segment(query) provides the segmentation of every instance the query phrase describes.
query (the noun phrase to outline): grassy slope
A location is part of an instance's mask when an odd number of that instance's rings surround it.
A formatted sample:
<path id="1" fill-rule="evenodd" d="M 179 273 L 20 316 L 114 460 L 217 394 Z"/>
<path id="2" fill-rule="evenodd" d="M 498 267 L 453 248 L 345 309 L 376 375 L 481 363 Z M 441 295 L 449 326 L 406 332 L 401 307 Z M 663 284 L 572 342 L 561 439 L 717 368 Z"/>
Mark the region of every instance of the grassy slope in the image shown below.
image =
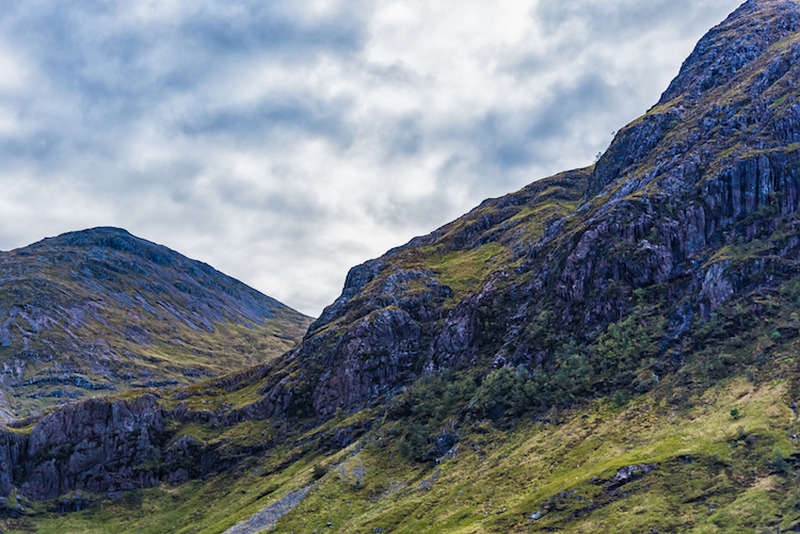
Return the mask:
<path id="1" fill-rule="evenodd" d="M 487 201 L 470 213 L 441 229 L 441 233 L 432 244 L 418 248 L 415 259 L 431 269 L 442 283 L 454 290 L 454 302 L 480 289 L 491 274 L 499 270 L 509 270 L 516 266 L 518 261 L 514 248 L 519 248 L 523 244 L 529 245 L 541 239 L 545 232 L 548 220 L 561 218 L 575 212 L 586 190 L 587 180 L 592 168 L 582 169 L 564 173 L 536 182 L 517 192 L 502 198 Z M 472 236 L 467 246 L 462 245 L 461 237 L 465 231 L 482 219 L 491 219 L 497 216 L 497 221 L 489 228 Z M 504 208 L 497 207 L 510 197 L 517 197 L 528 201 L 519 205 L 512 203 Z"/>
<path id="2" fill-rule="evenodd" d="M 69 369 L 69 374 L 84 377 L 93 384 L 120 391 L 144 386 L 151 382 L 190 383 L 209 376 L 222 375 L 234 369 L 268 361 L 288 350 L 302 337 L 309 320 L 284 319 L 280 317 L 262 325 L 227 322 L 216 324 L 213 331 L 196 330 L 183 326 L 171 326 L 164 329 L 164 324 L 156 319 L 147 319 L 141 324 L 157 338 L 168 334 L 170 342 L 160 341 L 148 344 L 141 344 L 109 331 L 109 325 L 87 326 L 75 335 L 89 339 L 113 339 L 114 351 L 123 355 L 108 366 L 86 364 L 70 347 L 62 352 L 58 344 L 51 339 L 40 347 L 62 357 L 56 368 Z M 6 396 L 7 405 L 20 418 L 50 407 L 56 402 L 71 399 L 51 396 L 58 391 L 66 391 L 84 398 L 109 394 L 109 389 L 90 390 L 57 383 L 14 388 L 14 394 Z M 21 377 L 16 383 L 34 380 L 44 373 L 53 373 L 52 359 L 41 361 L 27 362 Z M 29 345 L 35 351 L 40 348 L 37 341 Z M 119 322 L 123 325 L 124 318 L 120 312 Z"/>
<path id="3" fill-rule="evenodd" d="M 282 446 L 243 461 L 234 472 L 173 488 L 166 486 L 129 493 L 117 500 L 101 499 L 85 511 L 64 515 L 42 513 L 34 517 L 0 522 L 6 532 L 145 532 L 218 533 L 288 492 L 313 482 L 313 465 L 322 465 L 327 472 L 302 503 L 278 522 L 280 532 L 371 532 L 382 527 L 385 532 L 540 532 L 554 527 L 566 532 L 645 532 L 654 527 L 661 532 L 751 532 L 779 524 L 785 529 L 800 521 L 800 486 L 791 474 L 791 455 L 796 449 L 790 437 L 799 431 L 790 406 L 800 379 L 794 360 L 785 359 L 769 367 L 782 377 L 751 382 L 741 377 L 728 378 L 709 388 L 691 392 L 679 403 L 671 401 L 672 388 L 667 385 L 621 406 L 602 400 L 557 415 L 558 422 L 517 421 L 515 427 L 506 429 L 487 422 L 472 424 L 462 437 L 456 453 L 435 466 L 399 459 L 387 425 L 374 429 L 357 444 L 328 456 L 314 449 L 314 442 L 302 447 Z M 275 432 L 268 422 L 249 423 L 228 430 L 216 439 L 245 440 Z M 641 463 L 657 464 L 653 471 L 616 489 L 607 487 L 620 468 Z M 360 414 L 330 424 L 341 428 L 368 414 Z M 275 468 L 290 457 L 297 459 L 281 470 Z"/>

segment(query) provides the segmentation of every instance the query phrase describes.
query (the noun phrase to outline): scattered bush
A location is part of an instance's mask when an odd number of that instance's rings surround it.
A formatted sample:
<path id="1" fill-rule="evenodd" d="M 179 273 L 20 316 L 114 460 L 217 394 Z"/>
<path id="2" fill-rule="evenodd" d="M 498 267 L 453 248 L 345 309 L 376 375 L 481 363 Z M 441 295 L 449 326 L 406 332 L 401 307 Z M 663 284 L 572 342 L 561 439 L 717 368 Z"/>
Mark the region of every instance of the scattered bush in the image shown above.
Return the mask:
<path id="1" fill-rule="evenodd" d="M 327 474 L 328 470 L 326 467 L 321 464 L 317 464 L 313 466 L 312 475 L 312 480 L 316 481 L 322 478 Z"/>
<path id="2" fill-rule="evenodd" d="M 771 466 L 773 472 L 779 474 L 789 474 L 791 471 L 791 467 L 789 463 L 783 453 L 779 450 L 775 450 L 769 462 Z"/>

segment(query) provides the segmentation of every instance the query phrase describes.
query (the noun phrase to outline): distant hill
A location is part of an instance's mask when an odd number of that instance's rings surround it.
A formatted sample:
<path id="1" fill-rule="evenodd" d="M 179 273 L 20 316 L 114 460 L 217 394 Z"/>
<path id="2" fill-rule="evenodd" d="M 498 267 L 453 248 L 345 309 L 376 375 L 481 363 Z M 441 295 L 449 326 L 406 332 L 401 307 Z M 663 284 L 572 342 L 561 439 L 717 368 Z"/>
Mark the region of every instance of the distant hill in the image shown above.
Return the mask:
<path id="1" fill-rule="evenodd" d="M 167 248 L 136 237 L 119 228 L 96 228 L 52 237 L 21 249 L 0 253 L 0 410 L 6 418 L 23 417 L 38 409 L 79 398 L 157 385 L 187 384 L 266 361 L 286 351 L 301 337 L 311 319 L 200 262 L 191 260 Z"/>

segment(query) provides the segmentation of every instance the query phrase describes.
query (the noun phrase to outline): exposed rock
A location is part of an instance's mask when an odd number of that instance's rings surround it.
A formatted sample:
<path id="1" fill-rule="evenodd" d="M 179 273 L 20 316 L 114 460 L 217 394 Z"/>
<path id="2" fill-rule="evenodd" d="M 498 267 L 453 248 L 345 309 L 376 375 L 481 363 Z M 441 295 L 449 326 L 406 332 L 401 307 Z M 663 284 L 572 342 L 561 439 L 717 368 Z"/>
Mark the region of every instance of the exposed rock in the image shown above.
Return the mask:
<path id="1" fill-rule="evenodd" d="M 289 493 L 281 499 L 267 506 L 255 514 L 247 520 L 225 531 L 225 534 L 256 534 L 272 528 L 279 519 L 300 503 L 313 486 L 313 484 Z"/>
<path id="2" fill-rule="evenodd" d="M 75 491 L 63 496 L 58 499 L 58 509 L 59 513 L 78 512 L 88 507 L 92 501 L 89 496 L 79 491 Z"/>
<path id="3" fill-rule="evenodd" d="M 97 493 L 113 492 L 155 485 L 157 481 L 158 467 L 152 465 L 155 454 L 161 447 L 164 439 L 164 420 L 155 398 L 150 395 L 144 395 L 129 401 L 93 399 L 82 403 L 69 405 L 46 416 L 34 425 L 27 443 L 25 478 L 21 485 L 22 493 L 34 499 L 54 498 L 74 490 L 81 490 Z"/>
<path id="4" fill-rule="evenodd" d="M 731 262 L 724 261 L 712 265 L 708 270 L 704 278 L 701 293 L 701 297 L 706 298 L 709 303 L 710 311 L 714 311 L 719 305 L 732 296 L 734 291 L 732 285 L 726 277 L 725 272 Z"/>
<path id="5" fill-rule="evenodd" d="M 418 485 L 418 489 L 429 489 L 436 481 L 442 473 L 442 469 L 438 468 L 432 475 L 421 481 Z"/>
<path id="6" fill-rule="evenodd" d="M 659 466 L 656 464 L 636 464 L 621 468 L 606 486 L 607 489 L 615 489 L 638 479 L 656 469 Z"/>

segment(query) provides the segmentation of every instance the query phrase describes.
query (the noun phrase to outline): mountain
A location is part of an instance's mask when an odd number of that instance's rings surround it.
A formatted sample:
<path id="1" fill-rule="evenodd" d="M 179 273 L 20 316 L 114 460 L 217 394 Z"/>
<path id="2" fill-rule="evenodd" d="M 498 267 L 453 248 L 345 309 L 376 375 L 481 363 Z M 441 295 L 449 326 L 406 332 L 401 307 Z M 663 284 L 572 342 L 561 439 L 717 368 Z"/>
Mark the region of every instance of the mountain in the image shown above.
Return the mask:
<path id="1" fill-rule="evenodd" d="M 377 396 L 393 394 L 422 372 L 501 364 L 523 365 L 546 376 L 565 366 L 589 366 L 602 377 L 591 389 L 609 393 L 632 382 L 654 381 L 682 366 L 691 347 L 684 338 L 697 322 L 704 323 L 732 296 L 774 287 L 793 278 L 798 251 L 794 218 L 799 202 L 800 103 L 797 99 L 798 60 L 797 28 L 800 23 L 796 1 L 754 1 L 745 3 L 733 17 L 704 37 L 655 107 L 622 129 L 594 167 L 574 171 L 534 183 L 517 193 L 485 203 L 452 224 L 351 270 L 341 297 L 323 312 L 285 368 L 307 378 L 307 392 L 316 413 L 331 414 L 338 406 L 349 411 L 371 404 Z M 630 318 L 631 335 L 646 334 L 641 351 L 653 362 L 641 367 L 643 357 L 610 363 L 601 347 L 604 333 Z M 576 353 L 582 361 L 567 361 Z"/>
<path id="2" fill-rule="evenodd" d="M 0 398 L 5 419 L 29 416 L 34 411 L 71 400 L 156 385 L 188 384 L 269 360 L 291 347 L 301 336 L 311 319 L 200 262 L 115 228 L 98 228 L 61 235 L 0 255 Z"/>
<path id="3" fill-rule="evenodd" d="M 749 0 L 699 42 L 656 106 L 621 130 L 596 165 L 537 181 L 515 193 L 487 201 L 454 222 L 351 270 L 341 296 L 311 325 L 301 343 L 276 359 L 227 376 L 185 387 L 156 388 L 75 403 L 0 431 L 0 490 L 7 519 L 0 523 L 9 532 L 264 532 L 274 527 L 278 532 L 800 532 L 800 454 L 797 403 L 800 396 L 800 205 L 800 3 L 788 0 Z"/>

